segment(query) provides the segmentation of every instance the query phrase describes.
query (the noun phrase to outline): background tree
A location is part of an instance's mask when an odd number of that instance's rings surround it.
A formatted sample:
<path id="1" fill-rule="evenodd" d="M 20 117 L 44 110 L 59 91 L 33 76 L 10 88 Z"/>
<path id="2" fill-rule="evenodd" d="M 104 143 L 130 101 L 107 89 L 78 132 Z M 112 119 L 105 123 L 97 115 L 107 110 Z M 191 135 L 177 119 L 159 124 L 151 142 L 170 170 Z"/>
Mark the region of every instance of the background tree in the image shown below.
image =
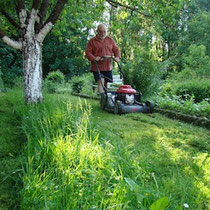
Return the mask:
<path id="1" fill-rule="evenodd" d="M 24 95 L 26 103 L 36 103 L 42 101 L 42 97 L 43 98 L 41 89 L 42 83 L 42 44 L 46 36 L 54 25 L 67 1 L 68 0 L 58 0 L 55 5 L 53 10 L 51 11 L 50 7 L 50 3 L 54 3 L 53 1 L 45 0 L 35 0 L 31 1 L 17 0 L 13 2 L 9 1 L 5 1 L 0 3 L 1 8 L 0 12 L 16 30 L 16 32 L 12 33 L 13 38 L 8 37 L 3 30 L 10 29 L 10 27 L 2 29 L 0 27 L 0 37 L 6 44 L 15 49 L 22 51 L 23 59 L 24 85 Z M 18 16 L 14 17 L 15 12 Z M 52 13 L 48 14 L 48 11 Z"/>

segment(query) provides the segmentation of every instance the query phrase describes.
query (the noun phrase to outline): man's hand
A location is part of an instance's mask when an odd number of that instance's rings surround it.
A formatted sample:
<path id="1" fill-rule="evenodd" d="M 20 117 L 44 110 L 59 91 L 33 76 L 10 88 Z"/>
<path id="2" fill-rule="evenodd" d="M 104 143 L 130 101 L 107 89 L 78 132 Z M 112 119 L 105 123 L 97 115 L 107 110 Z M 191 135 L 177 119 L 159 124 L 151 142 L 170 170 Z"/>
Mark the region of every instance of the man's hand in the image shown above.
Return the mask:
<path id="1" fill-rule="evenodd" d="M 97 60 L 97 62 L 101 60 L 101 57 L 97 56 L 95 59 L 96 62 Z"/>
<path id="2" fill-rule="evenodd" d="M 118 62 L 121 60 L 119 59 L 121 58 L 117 57 L 114 59 Z"/>

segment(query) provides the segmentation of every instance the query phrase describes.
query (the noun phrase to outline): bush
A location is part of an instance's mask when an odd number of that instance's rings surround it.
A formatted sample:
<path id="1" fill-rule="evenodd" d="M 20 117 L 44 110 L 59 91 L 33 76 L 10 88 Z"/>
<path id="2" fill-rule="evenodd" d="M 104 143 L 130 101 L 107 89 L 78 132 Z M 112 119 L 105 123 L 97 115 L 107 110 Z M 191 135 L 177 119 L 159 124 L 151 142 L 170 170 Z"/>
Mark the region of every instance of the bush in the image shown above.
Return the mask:
<path id="1" fill-rule="evenodd" d="M 187 79 L 190 77 L 196 78 L 200 77 L 199 78 L 209 77 L 210 75 L 210 57 L 206 55 L 206 47 L 202 45 L 198 46 L 194 44 L 192 45 L 190 45 L 190 47 L 188 49 L 189 52 L 183 56 L 184 68 L 181 72 L 176 75 L 175 78 L 179 80 L 182 79 Z"/>
<path id="2" fill-rule="evenodd" d="M 210 98 L 210 58 L 206 54 L 206 50 L 205 46 L 201 45 L 198 46 L 193 44 L 188 49 L 188 54 L 186 54 L 182 57 L 184 65 L 184 69 L 180 72 L 172 73 L 169 76 L 166 83 L 162 85 L 159 95 L 162 96 L 166 95 L 170 97 L 176 95 L 183 100 L 188 100 L 193 98 L 194 102 L 197 103 L 209 98 Z"/>
<path id="3" fill-rule="evenodd" d="M 0 66 L 2 74 L 2 76 L 1 77 L 4 83 L 4 87 L 7 88 L 11 88 L 13 87 L 15 78 L 22 76 L 23 76 L 22 61 L 22 53 L 10 47 L 1 40 L 0 43 Z"/>
<path id="4" fill-rule="evenodd" d="M 175 95 L 171 95 L 171 96 L 166 95 L 164 96 L 158 96 L 154 98 L 153 99 L 157 105 L 161 108 L 182 112 L 182 113 L 187 114 L 195 115 L 204 117 L 209 118 L 210 114 L 210 104 L 208 100 L 204 100 L 199 103 L 195 103 L 194 98 L 192 97 L 185 100 L 184 100 L 180 97 Z"/>
<path id="5" fill-rule="evenodd" d="M 93 93 L 92 87 L 94 83 L 94 78 L 92 74 L 93 73 L 87 73 L 83 74 L 83 76 L 77 76 L 73 77 L 70 81 L 72 87 L 72 91 L 75 93 L 80 93 L 90 95 L 94 94 Z"/>
<path id="6" fill-rule="evenodd" d="M 19 75 L 17 71 L 16 73 L 16 69 L 13 73 L 13 69 L 5 69 L 7 70 L 2 70 L 2 78 L 5 86 L 11 88 L 15 86 L 15 81 L 17 77 L 23 77 L 23 76 L 20 72 Z"/>
<path id="7" fill-rule="evenodd" d="M 63 73 L 58 70 L 59 71 L 56 71 L 50 72 L 44 81 L 44 90 L 49 93 L 56 93 L 57 90 L 59 85 L 63 84 L 64 82 L 64 78 L 65 78 Z"/>
<path id="8" fill-rule="evenodd" d="M 72 91 L 75 93 L 80 93 L 82 90 L 83 84 L 84 86 L 84 82 L 83 78 L 79 77 L 80 76 L 77 76 L 73 77 L 71 81 L 72 85 Z"/>
<path id="9" fill-rule="evenodd" d="M 0 89 L 3 89 L 4 87 L 4 83 L 2 79 L 2 75 L 1 68 L 0 69 Z"/>
<path id="10" fill-rule="evenodd" d="M 129 84 L 134 88 L 139 91 L 143 93 L 143 95 L 150 95 L 154 93 L 157 89 L 160 83 L 160 78 L 163 72 L 159 71 L 159 67 L 158 64 L 147 54 L 145 53 L 135 57 L 137 57 L 138 58 L 131 62 L 127 62 L 125 66 L 124 67 L 125 79 L 125 83 Z"/>
<path id="11" fill-rule="evenodd" d="M 45 80 L 43 84 L 44 90 L 45 91 L 49 93 L 56 93 L 57 85 L 57 84 L 50 80 Z"/>
<path id="12" fill-rule="evenodd" d="M 19 77 L 18 77 L 14 79 L 14 83 L 13 87 L 18 88 L 23 88 L 23 77 L 21 76 Z"/>
<path id="13" fill-rule="evenodd" d="M 175 85 L 174 94 L 180 96 L 184 99 L 186 99 L 190 97 L 194 97 L 195 102 L 200 102 L 205 99 L 210 98 L 210 81 L 206 79 L 201 79 L 203 80 L 197 79 L 198 80 L 192 79 L 194 80 L 188 80 L 184 82 L 180 82 Z"/>
<path id="14" fill-rule="evenodd" d="M 168 95 L 169 96 L 173 95 L 173 88 L 174 90 L 173 83 L 169 80 L 163 84 L 162 85 L 159 89 L 159 93 L 158 91 L 159 96 L 163 96 Z"/>
<path id="15" fill-rule="evenodd" d="M 46 78 L 46 80 L 53 81 L 51 82 L 56 83 L 60 84 L 64 82 L 64 78 L 65 78 L 64 74 L 58 70 L 56 71 L 50 72 Z"/>

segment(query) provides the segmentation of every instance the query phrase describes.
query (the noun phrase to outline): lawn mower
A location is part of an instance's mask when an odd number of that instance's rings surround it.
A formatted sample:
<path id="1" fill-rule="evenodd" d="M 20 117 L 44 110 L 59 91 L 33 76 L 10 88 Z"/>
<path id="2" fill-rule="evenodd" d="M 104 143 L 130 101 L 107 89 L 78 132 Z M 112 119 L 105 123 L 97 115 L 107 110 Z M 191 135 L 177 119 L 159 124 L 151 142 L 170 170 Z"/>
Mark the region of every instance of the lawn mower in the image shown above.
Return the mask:
<path id="1" fill-rule="evenodd" d="M 141 98 L 142 94 L 134 89 L 129 85 L 122 85 L 115 91 L 110 91 L 104 86 L 97 61 L 95 61 L 95 62 L 99 76 L 104 92 L 101 97 L 100 102 L 101 109 L 116 114 L 121 114 L 138 112 L 147 113 L 152 113 L 154 109 L 154 104 L 151 102 L 147 101 L 144 103 L 141 102 Z M 116 61 L 114 57 L 110 56 L 105 56 L 100 59 L 111 59 L 117 63 L 119 70 L 121 76 L 124 81 L 124 75 L 121 69 L 120 63 Z"/>

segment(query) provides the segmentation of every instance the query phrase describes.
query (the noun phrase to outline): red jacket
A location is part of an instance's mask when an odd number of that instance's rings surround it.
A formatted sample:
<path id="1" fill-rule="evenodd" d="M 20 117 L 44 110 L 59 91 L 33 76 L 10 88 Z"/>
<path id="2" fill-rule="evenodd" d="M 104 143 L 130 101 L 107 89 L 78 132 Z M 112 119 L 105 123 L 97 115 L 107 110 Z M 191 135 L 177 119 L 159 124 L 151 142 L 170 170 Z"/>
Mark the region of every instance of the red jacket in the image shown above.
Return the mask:
<path id="1" fill-rule="evenodd" d="M 117 45 L 113 39 L 107 36 L 106 37 L 104 40 L 101 39 L 96 36 L 95 36 L 88 42 L 86 50 L 86 56 L 89 61 L 91 61 L 91 71 L 97 71 L 96 66 L 94 61 L 97 56 L 101 57 L 104 56 L 113 56 L 120 58 L 120 53 L 119 49 Z M 103 61 L 99 61 L 98 64 L 100 72 L 101 71 L 108 71 L 112 70 L 113 66 L 112 65 L 112 60 L 110 59 L 104 59 Z"/>

